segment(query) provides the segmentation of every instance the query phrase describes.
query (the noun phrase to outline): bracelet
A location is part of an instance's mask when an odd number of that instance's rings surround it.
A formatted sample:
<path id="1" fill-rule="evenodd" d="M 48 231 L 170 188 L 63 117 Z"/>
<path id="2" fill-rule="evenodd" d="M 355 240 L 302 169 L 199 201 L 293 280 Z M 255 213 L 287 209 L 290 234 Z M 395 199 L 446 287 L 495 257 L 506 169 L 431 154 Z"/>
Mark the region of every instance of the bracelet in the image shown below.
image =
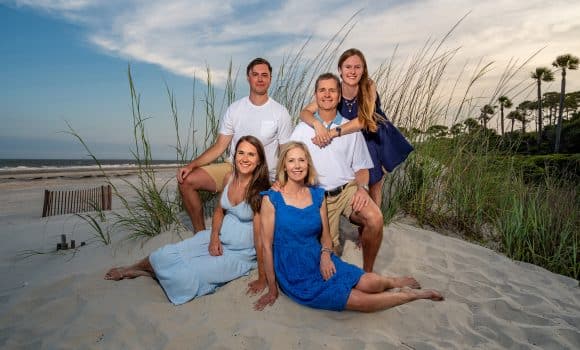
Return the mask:
<path id="1" fill-rule="evenodd" d="M 331 248 L 323 247 L 321 249 L 321 254 L 325 252 L 329 253 L 330 254 L 334 253 L 333 252 L 333 250 Z"/>

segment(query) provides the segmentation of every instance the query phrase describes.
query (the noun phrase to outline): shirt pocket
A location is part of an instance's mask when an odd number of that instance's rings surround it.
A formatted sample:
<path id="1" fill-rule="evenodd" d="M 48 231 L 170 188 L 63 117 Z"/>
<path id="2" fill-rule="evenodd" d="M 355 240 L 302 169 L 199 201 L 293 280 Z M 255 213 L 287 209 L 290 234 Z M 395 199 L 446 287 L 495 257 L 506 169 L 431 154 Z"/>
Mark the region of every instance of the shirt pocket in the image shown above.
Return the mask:
<path id="1" fill-rule="evenodd" d="M 261 123 L 260 134 L 263 140 L 264 139 L 272 139 L 275 134 L 277 130 L 277 125 L 275 121 L 262 121 Z"/>

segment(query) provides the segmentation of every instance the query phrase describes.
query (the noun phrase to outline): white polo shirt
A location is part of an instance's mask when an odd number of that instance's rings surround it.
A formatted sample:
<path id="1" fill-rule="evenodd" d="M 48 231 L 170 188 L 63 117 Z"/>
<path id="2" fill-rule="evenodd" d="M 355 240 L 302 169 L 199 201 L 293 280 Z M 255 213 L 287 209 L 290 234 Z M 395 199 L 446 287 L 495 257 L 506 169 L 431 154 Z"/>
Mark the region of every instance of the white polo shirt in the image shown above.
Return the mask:
<path id="1" fill-rule="evenodd" d="M 331 190 L 354 180 L 356 172 L 362 169 L 368 169 L 373 168 L 373 163 L 363 136 L 361 132 L 357 132 L 341 136 L 333 139 L 329 145 L 323 148 L 316 146 L 311 139 L 315 136 L 315 132 L 313 128 L 301 121 L 296 127 L 289 140 L 300 141 L 306 144 L 311 154 L 316 169 L 319 176 L 320 185 L 326 190 Z M 342 117 L 341 125 L 349 121 Z"/>
<path id="2" fill-rule="evenodd" d="M 270 97 L 266 103 L 260 106 L 253 105 L 248 96 L 231 103 L 220 121 L 219 133 L 225 135 L 234 135 L 229 150 L 230 158 L 233 162 L 233 155 L 235 151 L 235 146 L 240 138 L 247 135 L 251 135 L 259 139 L 264 146 L 266 158 L 271 178 L 275 177 L 275 168 L 277 164 L 278 150 L 279 145 L 287 142 L 292 131 L 292 123 L 287 109 Z"/>

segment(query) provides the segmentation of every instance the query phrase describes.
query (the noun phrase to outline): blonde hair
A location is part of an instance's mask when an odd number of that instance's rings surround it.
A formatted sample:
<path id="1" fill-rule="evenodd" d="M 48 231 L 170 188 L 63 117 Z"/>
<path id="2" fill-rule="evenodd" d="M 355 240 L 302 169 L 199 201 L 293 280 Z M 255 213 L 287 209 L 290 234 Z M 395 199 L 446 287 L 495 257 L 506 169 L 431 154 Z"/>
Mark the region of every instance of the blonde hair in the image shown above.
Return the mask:
<path id="1" fill-rule="evenodd" d="M 349 58 L 356 55 L 360 58 L 363 64 L 363 72 L 358 85 L 359 85 L 357 96 L 357 100 L 359 101 L 358 113 L 357 117 L 361 123 L 363 128 L 372 132 L 376 132 L 377 128 L 377 115 L 375 112 L 375 106 L 373 102 L 374 96 L 371 95 L 371 81 L 369 77 L 366 60 L 362 52 L 355 48 L 351 48 L 342 53 L 338 61 L 338 68 L 342 71 L 342 63 Z"/>
<path id="2" fill-rule="evenodd" d="M 285 169 L 285 162 L 289 151 L 295 148 L 299 148 L 303 150 L 306 156 L 307 161 L 308 165 L 308 171 L 305 180 L 305 184 L 308 186 L 313 186 L 318 184 L 318 176 L 315 168 L 313 164 L 312 158 L 309 151 L 307 147 L 304 143 L 297 141 L 288 141 L 282 148 L 279 157 L 276 169 L 276 178 L 280 185 L 283 186 L 287 183 L 288 179 L 287 173 Z"/>

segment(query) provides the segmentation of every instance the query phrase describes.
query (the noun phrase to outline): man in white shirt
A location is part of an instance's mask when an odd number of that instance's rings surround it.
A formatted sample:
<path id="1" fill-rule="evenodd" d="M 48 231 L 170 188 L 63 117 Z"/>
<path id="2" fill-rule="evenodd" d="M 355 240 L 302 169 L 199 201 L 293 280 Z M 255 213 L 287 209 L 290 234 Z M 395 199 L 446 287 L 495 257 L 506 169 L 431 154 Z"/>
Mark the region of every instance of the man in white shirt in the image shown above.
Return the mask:
<path id="1" fill-rule="evenodd" d="M 372 272 L 375 260 L 382 241 L 383 217 L 380 209 L 370 197 L 368 193 L 369 169 L 373 167 L 373 163 L 369 153 L 362 133 L 358 132 L 353 133 L 334 138 L 328 146 L 321 148 L 315 145 L 312 141 L 315 135 L 314 129 L 302 121 L 296 127 L 290 138 L 291 140 L 300 141 L 306 144 L 311 154 L 315 168 L 319 176 L 320 185 L 325 189 L 328 212 L 329 226 L 335 251 L 340 251 L 339 233 L 338 231 L 340 216 L 343 215 L 362 228 L 361 239 L 363 254 L 363 269 L 368 272 Z M 340 126 L 348 121 L 341 116 L 337 109 L 341 93 L 341 86 L 338 77 L 331 73 L 325 73 L 318 77 L 315 86 L 315 97 L 318 107 L 318 112 L 314 115 L 329 129 L 333 124 L 337 125 L 336 130 L 340 136 Z"/>
<path id="2" fill-rule="evenodd" d="M 185 208 L 193 224 L 194 233 L 205 229 L 203 209 L 198 190 L 204 190 L 214 192 L 221 192 L 224 186 L 223 181 L 225 174 L 233 170 L 232 162 L 235 145 L 242 136 L 249 135 L 257 137 L 263 143 L 271 178 L 274 177 L 279 145 L 287 142 L 292 130 L 291 118 L 286 108 L 268 96 L 268 90 L 270 86 L 272 69 L 270 63 L 262 58 L 256 58 L 250 62 L 247 68 L 247 78 L 250 88 L 249 96 L 236 101 L 229 106 L 221 120 L 217 139 L 213 145 L 186 166 L 179 169 L 177 176 L 178 184 Z M 229 145 L 230 152 L 230 162 L 211 164 L 225 152 Z"/>

